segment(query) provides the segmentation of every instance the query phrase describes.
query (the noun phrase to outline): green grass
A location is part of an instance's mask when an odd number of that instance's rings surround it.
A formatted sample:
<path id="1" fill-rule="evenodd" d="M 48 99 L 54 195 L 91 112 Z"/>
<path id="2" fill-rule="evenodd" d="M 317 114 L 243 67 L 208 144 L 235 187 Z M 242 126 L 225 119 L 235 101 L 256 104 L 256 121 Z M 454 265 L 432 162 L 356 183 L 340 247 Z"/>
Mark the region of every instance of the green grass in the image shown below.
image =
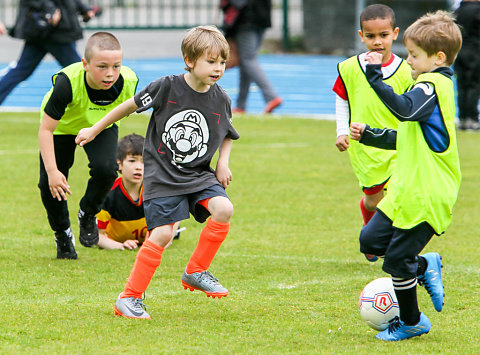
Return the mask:
<path id="1" fill-rule="evenodd" d="M 56 260 L 55 243 L 36 187 L 38 176 L 38 113 L 0 113 L 1 200 L 0 205 L 0 277 L 2 281 L 0 309 L 0 354 L 29 353 L 42 354 L 73 353 L 137 353 L 142 354 L 173 353 L 262 353 L 326 353 L 405 353 L 409 354 L 440 353 L 479 354 L 480 350 L 476 326 L 480 321 L 480 308 L 477 288 L 480 271 L 478 234 L 480 230 L 478 134 L 459 132 L 463 181 L 452 224 L 445 235 L 433 239 L 426 251 L 438 250 L 443 256 L 446 305 L 442 313 L 435 312 L 426 292 L 419 287 L 419 306 L 431 319 L 433 326 L 429 335 L 398 343 L 383 343 L 375 339 L 375 333 L 360 320 L 357 307 L 358 296 L 364 285 L 376 277 L 387 276 L 381 270 L 381 263 L 369 264 L 358 251 L 358 237 L 361 221 L 358 205 L 361 195 L 346 154 L 337 152 L 334 143 L 335 130 L 333 122 L 289 118 L 243 117 L 235 119 L 234 123 L 242 138 L 234 144 L 230 165 L 234 178 L 228 192 L 235 207 L 230 234 L 212 264 L 211 270 L 230 291 L 228 298 L 211 300 L 202 293 L 184 291 L 180 281 L 181 274 L 195 246 L 202 226 L 191 220 L 182 223 L 187 229 L 164 254 L 161 265 L 148 288 L 146 302 L 153 320 L 147 321 L 121 319 L 113 316 L 113 305 L 129 274 L 137 252 L 107 251 L 76 246 L 80 258 L 75 261 Z M 80 147 L 69 179 L 73 194 L 69 200 L 71 215 L 75 216 L 88 176 L 86 156 Z M 120 136 L 133 132 L 144 134 L 148 118 L 144 116 L 133 116 L 122 121 Z M 77 218 L 72 218 L 72 228 L 78 237 Z"/>

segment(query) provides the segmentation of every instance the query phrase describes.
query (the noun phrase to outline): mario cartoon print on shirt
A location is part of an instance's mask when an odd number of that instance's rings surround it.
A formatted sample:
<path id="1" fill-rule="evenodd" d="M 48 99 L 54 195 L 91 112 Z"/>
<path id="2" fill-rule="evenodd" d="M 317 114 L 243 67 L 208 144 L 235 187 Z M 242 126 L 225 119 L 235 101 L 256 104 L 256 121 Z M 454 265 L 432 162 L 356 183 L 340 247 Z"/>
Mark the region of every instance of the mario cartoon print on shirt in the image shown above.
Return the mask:
<path id="1" fill-rule="evenodd" d="M 162 135 L 162 141 L 170 150 L 173 156 L 172 163 L 178 166 L 188 163 L 204 155 L 207 151 L 209 136 L 209 132 L 207 123 L 205 117 L 198 111 L 189 109 L 179 112 L 167 120 L 165 127 L 165 131 Z"/>

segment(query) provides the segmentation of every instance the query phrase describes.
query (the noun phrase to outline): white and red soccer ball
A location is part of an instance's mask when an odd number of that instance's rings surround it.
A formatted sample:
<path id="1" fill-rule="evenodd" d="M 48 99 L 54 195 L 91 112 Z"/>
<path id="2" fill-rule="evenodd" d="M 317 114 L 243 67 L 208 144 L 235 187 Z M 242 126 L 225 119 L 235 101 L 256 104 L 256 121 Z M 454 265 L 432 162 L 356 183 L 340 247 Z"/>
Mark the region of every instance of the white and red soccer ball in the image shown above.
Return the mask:
<path id="1" fill-rule="evenodd" d="M 376 330 L 381 331 L 387 328 L 390 321 L 399 315 L 399 308 L 396 296 L 393 287 L 391 278 L 383 277 L 374 280 L 365 286 L 359 298 L 359 307 L 361 318 L 372 328 Z"/>

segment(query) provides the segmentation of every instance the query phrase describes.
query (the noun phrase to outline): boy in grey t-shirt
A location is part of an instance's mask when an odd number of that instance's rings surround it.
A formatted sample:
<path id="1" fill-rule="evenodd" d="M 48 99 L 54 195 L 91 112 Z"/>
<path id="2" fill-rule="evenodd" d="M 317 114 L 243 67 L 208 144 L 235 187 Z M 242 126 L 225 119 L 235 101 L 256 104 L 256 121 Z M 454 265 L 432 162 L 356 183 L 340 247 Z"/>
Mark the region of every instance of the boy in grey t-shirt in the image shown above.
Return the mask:
<path id="1" fill-rule="evenodd" d="M 173 223 L 188 218 L 190 212 L 201 224 L 211 215 L 200 235 L 199 241 L 182 276 L 183 288 L 192 290 L 197 289 L 214 298 L 227 296 L 228 292 L 211 273 L 207 271 L 220 246 L 228 234 L 233 207 L 225 191 L 232 178 L 228 165 L 232 142 L 240 137 L 232 125 L 231 114 L 231 102 L 227 94 L 216 84 L 225 71 L 225 63 L 229 56 L 229 47 L 223 35 L 214 26 L 199 26 L 189 30 L 182 43 L 182 51 L 187 70 L 186 74 L 163 77 L 153 82 L 132 98 L 123 103 L 92 127 L 80 131 L 75 141 L 81 146 L 91 141 L 105 127 L 136 111 L 141 112 L 153 107 L 153 112 L 148 126 L 143 157 L 145 166 L 144 185 L 144 208 L 148 228 L 151 233 L 138 253 L 131 273 L 124 290 L 116 301 L 115 314 L 123 317 L 150 319 L 149 314 L 145 311 L 142 296 L 161 261 L 161 256 L 172 235 Z M 211 159 L 218 149 L 219 155 L 215 171 L 210 166 Z"/>

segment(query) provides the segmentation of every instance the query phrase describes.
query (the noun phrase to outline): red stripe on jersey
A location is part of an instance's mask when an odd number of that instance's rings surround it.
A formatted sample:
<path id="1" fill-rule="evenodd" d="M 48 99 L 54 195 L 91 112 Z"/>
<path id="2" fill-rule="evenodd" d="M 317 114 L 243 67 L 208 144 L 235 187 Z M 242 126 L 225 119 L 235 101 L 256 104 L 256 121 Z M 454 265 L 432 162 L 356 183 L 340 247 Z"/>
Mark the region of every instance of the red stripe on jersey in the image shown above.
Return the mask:
<path id="1" fill-rule="evenodd" d="M 338 76 L 334 85 L 332 89 L 338 96 L 345 100 L 348 100 L 346 90 L 340 76 Z"/>

